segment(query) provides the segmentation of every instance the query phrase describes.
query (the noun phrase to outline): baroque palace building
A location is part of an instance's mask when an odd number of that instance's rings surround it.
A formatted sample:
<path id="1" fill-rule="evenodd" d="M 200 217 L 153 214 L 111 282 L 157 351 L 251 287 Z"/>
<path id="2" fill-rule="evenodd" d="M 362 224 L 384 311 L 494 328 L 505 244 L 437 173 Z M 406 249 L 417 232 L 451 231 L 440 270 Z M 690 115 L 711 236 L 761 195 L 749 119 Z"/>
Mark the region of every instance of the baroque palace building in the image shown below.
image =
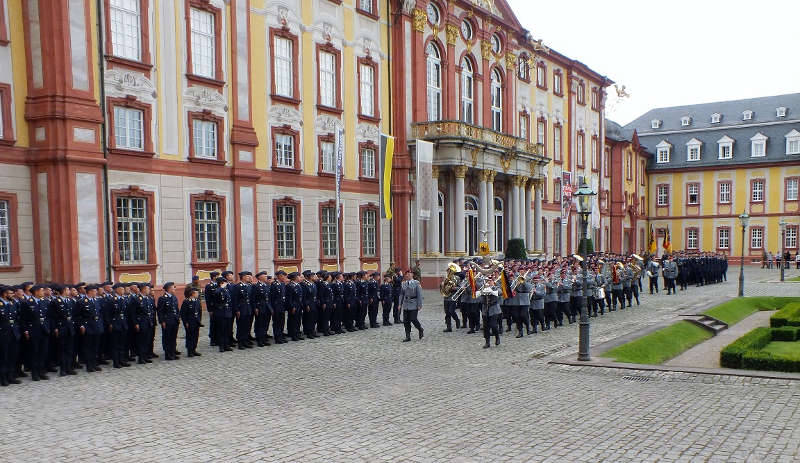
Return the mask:
<path id="1" fill-rule="evenodd" d="M 800 226 L 800 199 L 797 192 L 800 179 L 800 93 L 767 97 L 653 109 L 626 125 L 622 131 L 629 138 L 633 135 L 649 154 L 646 213 L 657 234 L 659 254 L 663 252 L 662 244 L 668 230 L 674 249 L 721 252 L 738 262 L 742 255 L 742 230 L 737 217 L 744 212 L 751 217 L 748 228 L 744 232 L 744 254 L 747 263 L 760 261 L 764 252 L 782 253 L 782 245 L 795 254 L 798 250 L 798 230 Z M 782 218 L 788 223 L 784 235 L 778 226 Z"/>
<path id="2" fill-rule="evenodd" d="M 474 255 L 485 231 L 492 252 L 503 252 L 509 238 L 523 238 L 530 254 L 563 254 L 576 251 L 579 234 L 573 206 L 562 228 L 561 195 L 562 180 L 577 187 L 584 178 L 597 189 L 608 188 L 611 165 L 603 165 L 605 88 L 612 83 L 609 79 L 533 39 L 504 1 L 473 0 L 397 2 L 402 13 L 391 29 L 392 61 L 406 70 L 392 81 L 393 133 L 397 139 L 394 184 L 395 231 L 394 256 L 405 256 L 409 253 L 422 264 L 424 286 L 433 286 L 453 257 Z M 420 221 L 415 212 L 412 183 L 406 181 L 412 171 L 417 139 L 434 142 L 432 198 L 426 198 L 433 206 L 430 220 Z M 601 236 L 602 225 L 594 236 Z M 603 218 L 607 230 L 609 218 Z"/>
<path id="3" fill-rule="evenodd" d="M 4 281 L 174 281 L 182 283 L 213 270 L 335 268 L 339 256 L 346 271 L 386 267 L 389 259 L 389 223 L 380 219 L 376 160 L 381 132 L 389 132 L 388 9 L 376 0 L 314 0 L 292 1 L 248 0 L 3 0 L 0 4 L 0 127 L 0 278 Z M 340 235 L 336 225 L 333 135 L 337 127 L 346 131 Z"/>

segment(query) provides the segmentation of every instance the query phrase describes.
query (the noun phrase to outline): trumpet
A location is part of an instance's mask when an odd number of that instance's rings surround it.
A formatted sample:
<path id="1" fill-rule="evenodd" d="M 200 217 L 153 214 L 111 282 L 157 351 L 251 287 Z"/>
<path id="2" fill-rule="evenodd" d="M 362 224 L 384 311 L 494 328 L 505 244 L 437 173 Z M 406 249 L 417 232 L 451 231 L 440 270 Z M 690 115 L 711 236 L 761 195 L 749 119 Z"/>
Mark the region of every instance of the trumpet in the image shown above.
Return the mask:
<path id="1" fill-rule="evenodd" d="M 511 286 L 511 291 L 514 291 L 517 286 L 527 280 L 527 277 L 531 270 L 527 270 L 524 274 L 519 275 Z"/>
<path id="2" fill-rule="evenodd" d="M 469 284 L 469 283 L 465 278 L 464 280 L 454 293 L 453 293 L 451 297 L 451 301 L 458 301 L 458 300 L 464 292 Z"/>

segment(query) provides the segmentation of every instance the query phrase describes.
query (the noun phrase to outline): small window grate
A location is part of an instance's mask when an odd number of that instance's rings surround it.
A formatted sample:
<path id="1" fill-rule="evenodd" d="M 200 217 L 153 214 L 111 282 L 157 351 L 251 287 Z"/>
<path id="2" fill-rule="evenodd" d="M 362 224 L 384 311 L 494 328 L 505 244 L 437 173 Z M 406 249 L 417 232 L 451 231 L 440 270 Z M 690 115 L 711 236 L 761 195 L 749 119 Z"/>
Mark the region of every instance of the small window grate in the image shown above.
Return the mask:
<path id="1" fill-rule="evenodd" d="M 625 380 L 635 382 L 648 382 L 652 379 L 651 378 L 646 376 L 626 375 L 628 376 L 623 376 L 622 379 Z"/>

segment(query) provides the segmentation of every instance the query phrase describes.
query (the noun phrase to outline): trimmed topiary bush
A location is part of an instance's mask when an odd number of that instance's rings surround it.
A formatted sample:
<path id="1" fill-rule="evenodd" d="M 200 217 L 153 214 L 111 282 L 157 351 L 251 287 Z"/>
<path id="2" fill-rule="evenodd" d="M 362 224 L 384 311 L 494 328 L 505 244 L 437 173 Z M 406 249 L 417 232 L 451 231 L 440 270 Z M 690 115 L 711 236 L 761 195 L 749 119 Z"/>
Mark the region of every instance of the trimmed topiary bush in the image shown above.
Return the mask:
<path id="1" fill-rule="evenodd" d="M 507 249 L 505 253 L 505 258 L 510 259 L 527 259 L 527 253 L 524 240 L 521 238 L 514 238 L 508 240 Z"/>
<path id="2" fill-rule="evenodd" d="M 761 327 L 753 330 L 735 341 L 723 349 L 720 354 L 720 363 L 723 368 L 742 368 L 742 358 L 744 353 L 750 351 L 756 351 L 762 348 L 772 341 L 772 336 L 771 329 L 767 327 Z"/>
<path id="3" fill-rule="evenodd" d="M 793 302 L 786 305 L 772 316 L 770 319 L 770 326 L 774 328 L 785 326 L 800 326 L 800 303 L 796 302 Z"/>
<path id="4" fill-rule="evenodd" d="M 754 350 L 745 352 L 742 358 L 741 364 L 744 369 L 762 370 L 786 372 L 800 372 L 800 356 L 796 355 L 778 354 L 774 354 L 763 351 Z"/>
<path id="5" fill-rule="evenodd" d="M 775 341 L 789 341 L 789 342 L 798 340 L 798 332 L 800 329 L 800 327 L 796 326 L 783 326 L 776 328 L 772 328 L 772 340 Z"/>

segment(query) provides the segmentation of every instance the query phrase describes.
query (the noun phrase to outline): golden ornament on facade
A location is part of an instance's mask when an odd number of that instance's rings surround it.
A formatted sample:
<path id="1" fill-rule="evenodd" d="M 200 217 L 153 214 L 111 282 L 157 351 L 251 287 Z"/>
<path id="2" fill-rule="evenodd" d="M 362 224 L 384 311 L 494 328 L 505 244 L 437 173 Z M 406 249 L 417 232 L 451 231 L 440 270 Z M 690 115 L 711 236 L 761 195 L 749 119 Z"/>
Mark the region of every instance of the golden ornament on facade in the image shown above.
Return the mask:
<path id="1" fill-rule="evenodd" d="M 489 41 L 483 40 L 481 42 L 481 54 L 483 58 L 488 60 L 489 59 L 493 56 L 492 47 L 491 43 Z"/>
<path id="2" fill-rule="evenodd" d="M 418 8 L 414 8 L 412 12 L 414 29 L 420 32 L 424 32 L 425 28 L 425 25 L 427 21 L 427 14 L 423 10 Z"/>
<path id="3" fill-rule="evenodd" d="M 504 172 L 508 172 L 509 167 L 510 169 L 511 160 L 511 156 L 509 155 L 503 155 L 500 157 L 500 161 L 501 167 L 502 167 Z"/>
<path id="4" fill-rule="evenodd" d="M 469 167 L 461 165 L 459 166 L 455 166 L 453 170 L 454 174 L 456 178 L 465 178 L 466 173 Z"/>
<path id="5" fill-rule="evenodd" d="M 516 65 L 516 57 L 513 52 L 507 52 L 506 55 L 506 69 L 511 70 L 515 69 Z"/>
<path id="6" fill-rule="evenodd" d="M 448 44 L 453 46 L 456 42 L 459 34 L 458 28 L 453 25 L 449 24 L 446 27 L 446 39 Z"/>

